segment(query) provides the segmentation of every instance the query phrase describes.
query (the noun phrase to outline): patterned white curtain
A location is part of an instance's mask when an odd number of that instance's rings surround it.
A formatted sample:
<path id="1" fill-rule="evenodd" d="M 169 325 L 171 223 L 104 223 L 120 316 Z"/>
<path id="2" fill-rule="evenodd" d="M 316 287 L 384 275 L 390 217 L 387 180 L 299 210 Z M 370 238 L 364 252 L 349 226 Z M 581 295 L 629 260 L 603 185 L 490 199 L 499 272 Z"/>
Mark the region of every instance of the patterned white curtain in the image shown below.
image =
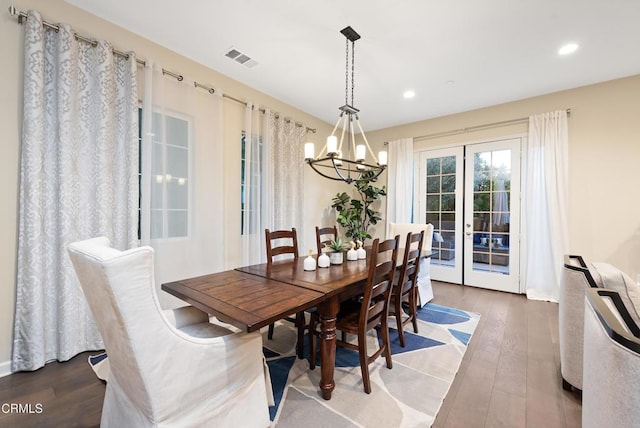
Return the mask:
<path id="1" fill-rule="evenodd" d="M 303 223 L 303 207 L 300 201 L 304 200 L 303 190 L 304 186 L 304 159 L 303 146 L 306 136 L 306 126 L 297 125 L 292 121 L 270 113 L 269 118 L 271 125 L 272 142 L 271 147 L 271 163 L 273 167 L 273 188 L 272 192 L 273 208 L 273 229 L 290 229 L 294 226 L 298 232 L 298 244 L 305 242 Z"/>
<path id="2" fill-rule="evenodd" d="M 303 217 L 303 207 L 299 201 L 303 200 L 304 178 L 304 156 L 302 148 L 306 135 L 306 128 L 273 113 L 268 108 L 263 115 L 258 108 L 248 102 L 245 112 L 245 120 L 244 127 L 245 133 L 243 183 L 243 257 L 242 261 L 243 265 L 257 264 L 266 261 L 266 255 L 264 231 L 268 228 L 272 230 L 297 228 L 299 244 L 304 242 Z"/>
<path id="3" fill-rule="evenodd" d="M 564 255 L 569 250 L 568 224 L 568 130 L 566 109 L 529 117 L 529 129 L 523 178 L 523 198 L 522 222 L 524 229 L 522 236 L 523 263 L 522 276 L 528 299 L 558 302 L 560 281 Z"/>
<path id="4" fill-rule="evenodd" d="M 126 249 L 137 245 L 138 193 L 138 140 L 136 61 L 131 53 L 127 59 L 114 55 L 109 43 L 98 41 L 95 47 L 75 39 L 73 29 L 61 24 L 58 32 L 43 28 L 41 16 L 30 10 L 25 28 L 24 99 L 23 133 L 22 139 L 16 310 L 14 327 L 13 370 L 35 370 L 51 360 L 67 360 L 82 351 L 100 349 L 103 345 L 67 255 L 66 246 L 74 241 L 100 235 L 108 236 L 116 248 Z"/>

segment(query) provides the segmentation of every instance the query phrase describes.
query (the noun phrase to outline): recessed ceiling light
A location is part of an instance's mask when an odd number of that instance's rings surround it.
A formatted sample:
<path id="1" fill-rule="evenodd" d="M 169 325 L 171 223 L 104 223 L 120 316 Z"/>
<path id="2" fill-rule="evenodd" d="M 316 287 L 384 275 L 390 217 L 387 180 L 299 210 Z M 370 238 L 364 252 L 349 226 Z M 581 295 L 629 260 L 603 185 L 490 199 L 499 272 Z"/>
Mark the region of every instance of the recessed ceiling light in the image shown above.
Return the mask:
<path id="1" fill-rule="evenodd" d="M 412 90 L 407 90 L 403 93 L 403 97 L 406 99 L 409 99 L 415 97 L 415 92 Z"/>
<path id="2" fill-rule="evenodd" d="M 564 45 L 558 50 L 558 55 L 566 55 L 574 53 L 577 49 L 578 49 L 579 45 L 575 43 L 568 43 Z"/>

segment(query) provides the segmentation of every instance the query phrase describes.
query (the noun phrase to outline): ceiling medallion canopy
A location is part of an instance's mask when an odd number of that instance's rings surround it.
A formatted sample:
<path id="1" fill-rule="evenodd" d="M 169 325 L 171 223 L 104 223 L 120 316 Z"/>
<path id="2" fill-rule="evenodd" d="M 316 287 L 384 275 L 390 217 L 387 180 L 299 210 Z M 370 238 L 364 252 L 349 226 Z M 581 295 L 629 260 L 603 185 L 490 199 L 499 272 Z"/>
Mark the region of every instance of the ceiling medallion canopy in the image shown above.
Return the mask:
<path id="1" fill-rule="evenodd" d="M 350 183 L 360 179 L 375 180 L 387 166 L 387 151 L 381 151 L 376 158 L 370 146 L 360 123 L 358 114 L 359 110 L 354 107 L 354 84 L 355 80 L 354 53 L 355 41 L 360 39 L 360 35 L 349 26 L 340 31 L 346 38 L 345 94 L 345 104 L 339 108 L 340 112 L 339 117 L 325 145 L 316 158 L 314 143 L 306 143 L 304 148 L 305 160 L 317 173 L 326 178 Z M 363 140 L 360 144 L 356 144 L 356 126 L 360 133 L 358 136 Z M 339 142 L 336 132 L 342 122 Z M 351 98 L 349 103 L 349 87 L 351 91 Z M 367 154 L 371 160 L 367 160 Z"/>

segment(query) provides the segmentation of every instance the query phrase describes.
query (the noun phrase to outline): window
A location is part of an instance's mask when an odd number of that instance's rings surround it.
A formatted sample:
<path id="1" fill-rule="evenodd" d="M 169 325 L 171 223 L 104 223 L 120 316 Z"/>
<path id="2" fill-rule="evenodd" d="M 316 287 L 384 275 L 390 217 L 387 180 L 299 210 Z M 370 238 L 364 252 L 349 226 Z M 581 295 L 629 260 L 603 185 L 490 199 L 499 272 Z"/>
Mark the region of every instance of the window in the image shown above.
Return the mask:
<path id="1" fill-rule="evenodd" d="M 262 138 L 258 136 L 252 136 L 250 172 L 249 184 L 245 182 L 245 170 L 247 167 L 247 152 L 246 135 L 243 130 L 241 138 L 241 235 L 257 233 L 255 221 L 249 221 L 249 225 L 245 225 L 245 218 L 251 219 L 254 212 L 259 209 L 259 198 L 262 192 L 262 165 L 263 147 Z"/>
<path id="2" fill-rule="evenodd" d="M 153 140 L 151 170 L 151 239 L 175 238 L 189 236 L 189 154 L 191 137 L 190 133 L 191 127 L 190 121 L 184 117 L 154 112 L 153 117 Z"/>

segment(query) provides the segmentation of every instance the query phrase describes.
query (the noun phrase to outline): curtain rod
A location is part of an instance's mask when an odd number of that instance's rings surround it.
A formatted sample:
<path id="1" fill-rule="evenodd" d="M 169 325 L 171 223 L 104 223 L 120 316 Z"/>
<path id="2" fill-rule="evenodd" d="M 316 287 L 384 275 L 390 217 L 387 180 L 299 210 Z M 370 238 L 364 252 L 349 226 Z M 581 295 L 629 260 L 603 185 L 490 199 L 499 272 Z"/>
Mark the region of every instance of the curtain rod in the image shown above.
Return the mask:
<path id="1" fill-rule="evenodd" d="M 414 141 L 423 141 L 436 138 L 464 133 L 478 130 L 487 129 L 515 124 L 524 122 L 529 120 L 529 117 L 522 117 L 524 118 L 519 118 L 485 124 L 462 128 L 430 134 L 414 137 Z M 569 117 L 571 109 L 567 107 L 566 112 Z"/>
<path id="2" fill-rule="evenodd" d="M 27 13 L 18 10 L 11 4 L 8 9 L 11 16 L 17 16 L 18 23 L 23 25 L 23 21 L 28 18 Z M 93 46 L 97 46 L 97 41 L 74 32 L 74 36 L 76 39 L 89 44 Z M 215 88 L 194 81 L 194 87 L 205 89 L 211 94 L 215 94 Z M 163 68 L 161 73 L 169 75 L 175 78 L 179 81 L 183 81 L 183 75 L 169 71 Z M 53 24 L 47 21 L 43 20 L 43 26 L 58 32 L 60 28 L 59 25 Z M 305 126 L 307 132 L 315 133 L 317 129 L 306 127 L 305 125 L 287 118 L 287 122 L 294 122 L 295 125 L 300 127 Z M 129 54 L 112 48 L 114 55 L 120 56 L 129 59 Z M 247 105 L 247 103 L 238 99 L 225 94 L 222 94 L 223 97 L 242 104 Z M 146 66 L 146 62 L 136 57 L 136 63 L 143 67 Z M 265 113 L 265 109 L 260 109 L 261 113 Z M 279 112 L 274 115 L 279 118 Z"/>

